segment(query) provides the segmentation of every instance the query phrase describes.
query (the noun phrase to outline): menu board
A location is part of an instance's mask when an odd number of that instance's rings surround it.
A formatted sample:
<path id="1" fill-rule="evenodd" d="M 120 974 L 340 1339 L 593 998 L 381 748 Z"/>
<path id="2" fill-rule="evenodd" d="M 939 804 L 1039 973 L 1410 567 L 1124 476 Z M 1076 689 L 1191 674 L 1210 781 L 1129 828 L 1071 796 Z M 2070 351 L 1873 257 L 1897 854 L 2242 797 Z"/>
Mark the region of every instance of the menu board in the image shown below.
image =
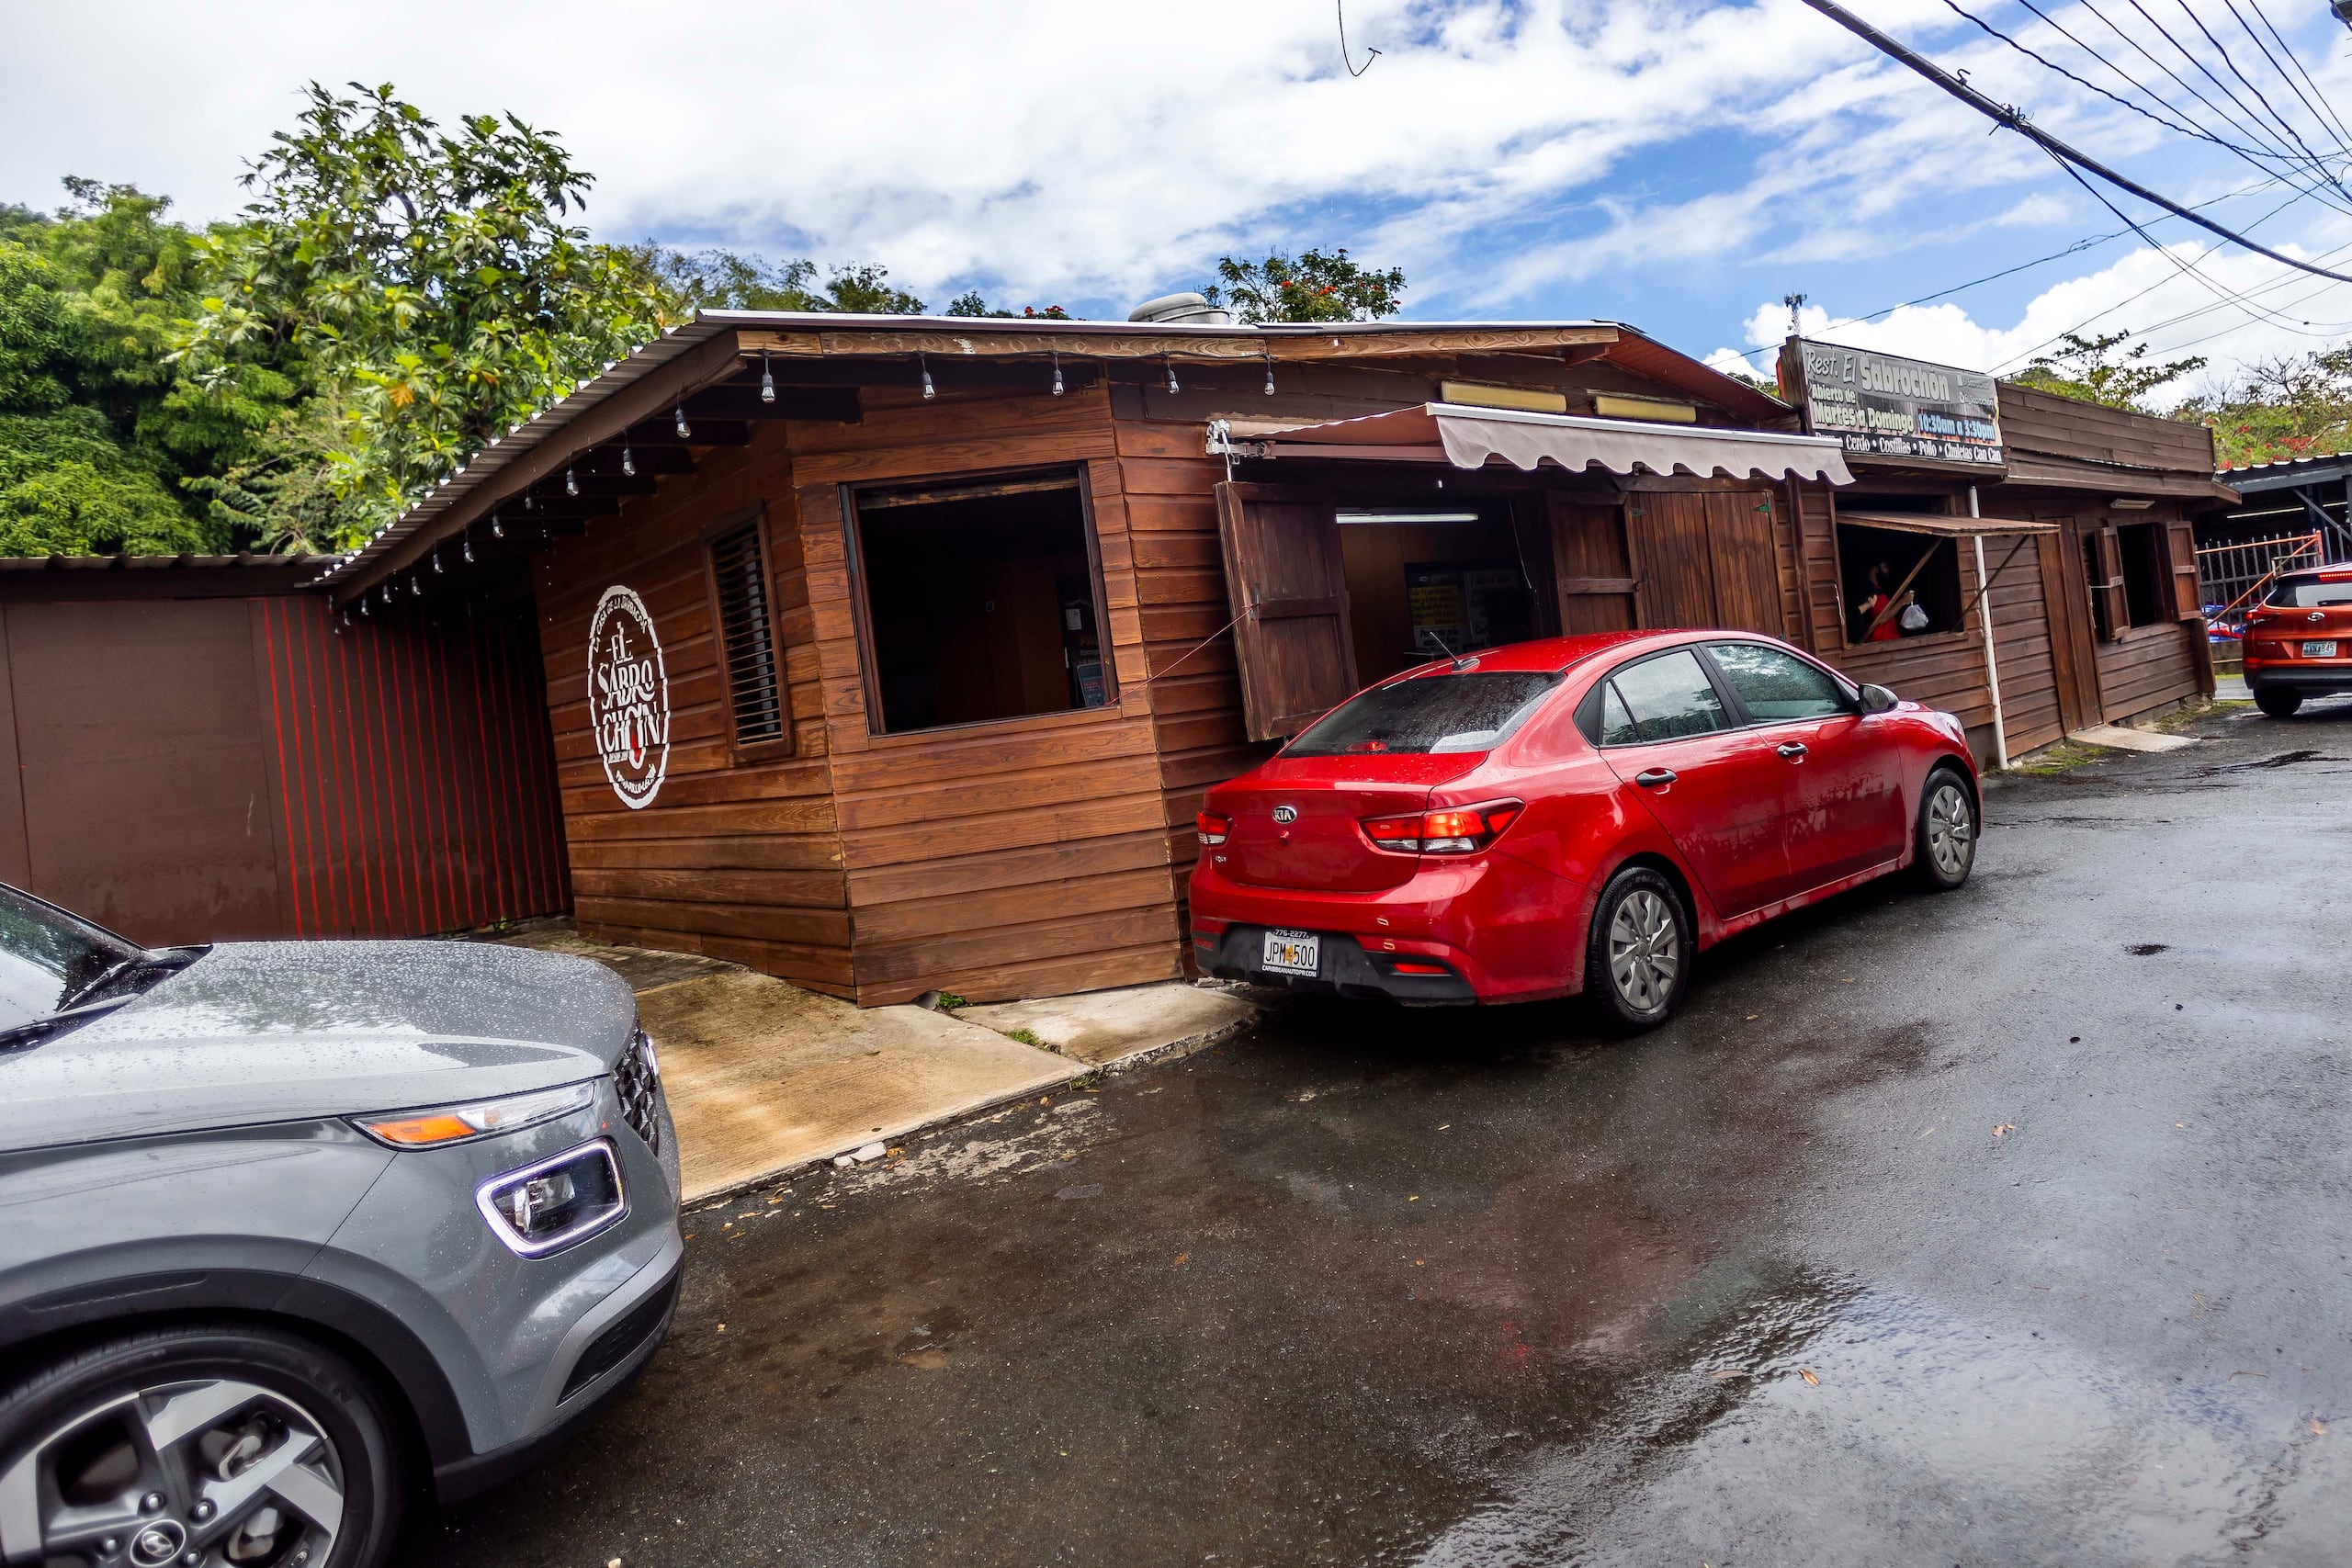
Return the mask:
<path id="1" fill-rule="evenodd" d="M 1791 337 L 1782 349 L 1780 368 L 1783 394 L 1802 408 L 1808 433 L 1838 437 L 1848 457 L 1974 468 L 1999 468 L 2005 463 L 1995 380 L 1988 374 Z"/>

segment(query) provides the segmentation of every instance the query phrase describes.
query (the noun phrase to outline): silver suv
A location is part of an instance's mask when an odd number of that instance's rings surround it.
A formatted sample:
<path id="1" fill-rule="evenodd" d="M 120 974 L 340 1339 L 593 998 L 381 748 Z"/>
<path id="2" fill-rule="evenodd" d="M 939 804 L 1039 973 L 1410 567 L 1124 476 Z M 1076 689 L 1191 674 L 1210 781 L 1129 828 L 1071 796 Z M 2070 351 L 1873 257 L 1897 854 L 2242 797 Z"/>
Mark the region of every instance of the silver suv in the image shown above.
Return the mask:
<path id="1" fill-rule="evenodd" d="M 291 942 L 145 950 L 28 895 L 0 886 L 0 1562 L 79 1568 L 374 1568 L 390 1551 L 403 1496 L 425 1480 L 447 1501 L 512 1475 L 649 1360 L 671 1320 L 682 1267 L 676 1149 L 654 1057 L 626 983 L 597 964 L 508 947 L 458 942 Z"/>

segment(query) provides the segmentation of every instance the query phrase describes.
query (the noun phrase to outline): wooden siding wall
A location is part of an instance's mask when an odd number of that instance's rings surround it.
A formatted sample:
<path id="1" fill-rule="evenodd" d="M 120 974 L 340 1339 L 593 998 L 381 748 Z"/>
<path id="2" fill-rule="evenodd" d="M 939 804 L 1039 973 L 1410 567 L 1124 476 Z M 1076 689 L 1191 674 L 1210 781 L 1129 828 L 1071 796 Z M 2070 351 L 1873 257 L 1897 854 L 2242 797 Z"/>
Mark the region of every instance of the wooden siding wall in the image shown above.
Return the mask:
<path id="1" fill-rule="evenodd" d="M 394 609 L 335 635 L 322 598 L 294 593 L 264 597 L 139 598 L 8 603 L 0 622 L 0 876 L 151 945 L 260 938 L 427 935 L 560 910 L 568 899 L 534 635 L 526 612 L 435 618 Z"/>
<path id="2" fill-rule="evenodd" d="M 1182 966 L 1155 726 L 1138 596 L 1135 509 L 1102 385 L 1060 398 L 988 393 L 923 401 L 910 393 L 869 391 L 862 424 L 791 426 L 792 458 L 854 951 L 855 998 L 865 1005 L 903 1001 L 939 988 L 983 1001 L 1174 978 Z M 838 486 L 1074 464 L 1085 470 L 1098 541 L 1117 700 L 1104 708 L 893 736 L 870 734 Z M 1213 552 L 1205 572 L 1223 592 Z"/>
<path id="3" fill-rule="evenodd" d="M 757 423 L 752 446 L 701 452 L 696 474 L 666 479 L 656 494 L 627 500 L 618 518 L 593 523 L 586 536 L 563 541 L 535 562 L 545 671 L 579 925 L 584 934 L 602 940 L 707 953 L 784 976 L 808 987 L 843 997 L 854 994 L 847 893 L 828 760 L 829 735 L 808 590 L 792 502 L 790 457 L 781 424 Z M 775 623 L 793 716 L 794 755 L 744 762 L 735 756 L 712 625 L 702 532 L 728 515 L 763 502 Z M 667 775 L 652 805 L 630 811 L 607 782 L 587 726 L 588 626 L 603 591 L 616 582 L 637 591 L 651 615 L 662 649 L 673 717 Z"/>
<path id="4" fill-rule="evenodd" d="M 2015 451 L 2163 471 L 2180 478 L 2210 479 L 2217 463 L 2211 431 L 2203 425 L 2110 408 L 2004 382 L 1998 384 L 1998 413 L 2005 445 Z M 2016 515 L 1987 506 L 1986 515 Z"/>
<path id="5" fill-rule="evenodd" d="M 1993 581 L 1989 594 L 1996 636 L 1996 655 L 2007 750 L 2012 760 L 2064 738 L 2066 730 L 2058 690 L 2051 617 L 2041 563 L 2041 551 L 2061 548 L 2062 537 L 2028 536 L 2014 537 L 1989 537 L 1984 541 L 1985 567 Z M 1962 570 L 1973 593 L 1972 547 Z"/>

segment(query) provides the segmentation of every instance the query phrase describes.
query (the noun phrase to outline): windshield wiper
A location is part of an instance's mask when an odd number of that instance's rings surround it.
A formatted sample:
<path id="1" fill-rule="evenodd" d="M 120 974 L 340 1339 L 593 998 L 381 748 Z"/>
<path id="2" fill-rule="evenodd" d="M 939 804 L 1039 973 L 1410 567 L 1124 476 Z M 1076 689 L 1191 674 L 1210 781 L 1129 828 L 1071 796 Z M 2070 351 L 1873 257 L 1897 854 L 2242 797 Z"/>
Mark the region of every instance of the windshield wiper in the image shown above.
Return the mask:
<path id="1" fill-rule="evenodd" d="M 82 1006 L 65 1008 L 46 1016 L 0 1030 L 0 1051 L 33 1044 L 58 1033 L 68 1032 L 105 1016 L 127 1004 L 133 998 L 120 997 Z"/>
<path id="2" fill-rule="evenodd" d="M 143 969 L 152 968 L 160 972 L 157 977 L 185 968 L 205 951 L 201 947 L 136 951 L 109 965 L 93 979 L 61 999 L 53 1017 L 71 1011 L 117 980 Z"/>

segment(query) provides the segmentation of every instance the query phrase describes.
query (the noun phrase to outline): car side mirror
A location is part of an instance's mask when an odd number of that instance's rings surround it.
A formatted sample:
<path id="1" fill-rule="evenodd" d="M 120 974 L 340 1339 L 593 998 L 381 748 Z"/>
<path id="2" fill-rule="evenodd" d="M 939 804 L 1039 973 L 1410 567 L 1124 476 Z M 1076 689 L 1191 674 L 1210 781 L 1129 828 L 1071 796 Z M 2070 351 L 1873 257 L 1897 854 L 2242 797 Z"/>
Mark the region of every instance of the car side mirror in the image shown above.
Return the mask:
<path id="1" fill-rule="evenodd" d="M 1875 684 L 1864 684 L 1860 691 L 1860 708 L 1865 715 L 1887 712 L 1896 706 L 1899 700 L 1896 694 L 1886 687 Z"/>

